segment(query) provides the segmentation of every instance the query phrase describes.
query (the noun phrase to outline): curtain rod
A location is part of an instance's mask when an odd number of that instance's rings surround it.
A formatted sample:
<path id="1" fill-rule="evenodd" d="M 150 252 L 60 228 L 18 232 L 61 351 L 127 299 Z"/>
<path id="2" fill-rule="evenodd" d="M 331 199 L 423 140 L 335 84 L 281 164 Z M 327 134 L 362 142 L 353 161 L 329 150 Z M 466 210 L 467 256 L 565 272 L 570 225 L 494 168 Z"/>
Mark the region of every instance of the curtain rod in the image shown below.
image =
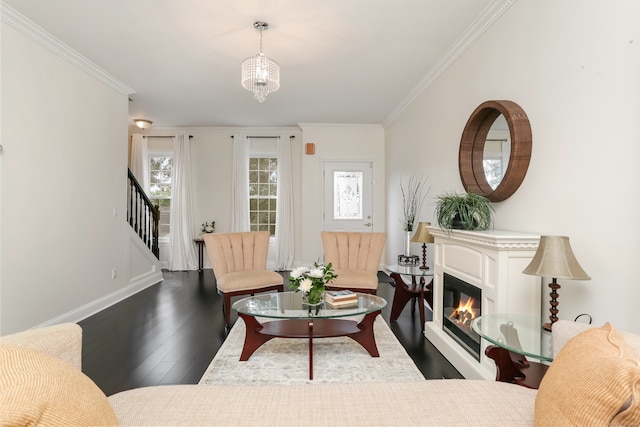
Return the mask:
<path id="1" fill-rule="evenodd" d="M 248 138 L 260 139 L 277 138 L 277 136 L 248 136 Z M 291 138 L 295 138 L 295 135 L 292 135 L 288 137 Z M 231 138 L 234 139 L 234 135 L 231 135 Z"/>
<path id="2" fill-rule="evenodd" d="M 166 135 L 160 136 L 152 135 L 143 135 L 144 138 L 173 138 L 176 136 Z M 193 136 L 191 135 L 189 135 L 189 138 L 193 138 Z"/>

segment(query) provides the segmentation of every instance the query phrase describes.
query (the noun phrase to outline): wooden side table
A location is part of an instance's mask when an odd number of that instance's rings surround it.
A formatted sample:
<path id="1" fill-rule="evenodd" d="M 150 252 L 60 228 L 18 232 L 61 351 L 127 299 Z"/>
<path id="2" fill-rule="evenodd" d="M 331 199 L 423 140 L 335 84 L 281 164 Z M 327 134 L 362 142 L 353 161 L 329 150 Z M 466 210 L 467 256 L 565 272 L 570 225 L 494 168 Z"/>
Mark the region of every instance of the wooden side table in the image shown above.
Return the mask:
<path id="1" fill-rule="evenodd" d="M 203 271 L 204 251 L 204 244 L 205 246 L 204 239 L 201 237 L 197 237 L 193 239 L 197 247 L 198 251 L 198 271 Z"/>
<path id="2" fill-rule="evenodd" d="M 415 313 L 415 307 L 417 301 L 420 318 L 421 328 L 424 329 L 425 318 L 424 305 L 425 299 L 431 308 L 433 305 L 433 269 L 421 269 L 417 266 L 409 266 L 391 265 L 386 267 L 391 272 L 390 276 L 394 279 L 396 284 L 395 289 L 390 318 L 391 321 L 396 321 L 407 303 L 412 300 L 412 313 Z M 411 276 L 411 283 L 409 284 L 403 280 L 402 275 Z"/>
<path id="3" fill-rule="evenodd" d="M 513 383 L 533 389 L 537 389 L 549 365 L 542 362 L 552 362 L 551 333 L 542 328 L 542 320 L 538 317 L 521 315 L 501 314 L 479 316 L 472 323 L 472 329 L 482 337 L 491 343 L 485 350 L 485 355 L 496 362 L 496 381 Z M 541 362 L 531 361 L 527 357 L 542 361 Z"/>

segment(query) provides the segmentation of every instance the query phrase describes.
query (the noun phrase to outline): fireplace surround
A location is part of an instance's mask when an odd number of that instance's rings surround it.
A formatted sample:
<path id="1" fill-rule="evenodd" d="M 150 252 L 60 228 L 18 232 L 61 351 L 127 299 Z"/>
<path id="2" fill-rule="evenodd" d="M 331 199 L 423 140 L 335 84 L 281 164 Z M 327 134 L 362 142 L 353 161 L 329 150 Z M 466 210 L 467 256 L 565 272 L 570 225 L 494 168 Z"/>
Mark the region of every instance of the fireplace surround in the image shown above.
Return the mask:
<path id="1" fill-rule="evenodd" d="M 540 278 L 523 274 L 522 272 L 534 256 L 539 242 L 539 235 L 508 231 L 492 230 L 479 232 L 460 230 L 444 230 L 436 226 L 429 229 L 435 240 L 434 264 L 433 305 L 433 320 L 425 323 L 425 335 L 465 378 L 486 379 L 495 379 L 495 362 L 484 355 L 484 350 L 488 344 L 485 340 L 480 340 L 479 351 L 474 348 L 473 353 L 479 353 L 477 358 L 471 351 L 460 344 L 461 338 L 452 336 L 451 331 L 445 331 L 444 310 L 444 284 L 445 274 L 479 290 L 480 301 L 476 305 L 483 315 L 504 313 L 508 314 L 520 314 L 541 317 L 542 288 Z"/>

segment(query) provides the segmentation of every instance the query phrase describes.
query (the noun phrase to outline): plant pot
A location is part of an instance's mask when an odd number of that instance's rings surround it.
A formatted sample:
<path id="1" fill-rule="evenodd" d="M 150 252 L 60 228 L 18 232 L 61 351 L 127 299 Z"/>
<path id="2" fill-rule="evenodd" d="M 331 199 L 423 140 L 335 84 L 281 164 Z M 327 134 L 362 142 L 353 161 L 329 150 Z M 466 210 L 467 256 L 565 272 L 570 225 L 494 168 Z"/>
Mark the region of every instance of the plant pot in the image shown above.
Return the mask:
<path id="1" fill-rule="evenodd" d="M 410 256 L 411 233 L 410 231 L 406 231 L 405 233 L 404 246 L 404 254 L 406 257 Z"/>

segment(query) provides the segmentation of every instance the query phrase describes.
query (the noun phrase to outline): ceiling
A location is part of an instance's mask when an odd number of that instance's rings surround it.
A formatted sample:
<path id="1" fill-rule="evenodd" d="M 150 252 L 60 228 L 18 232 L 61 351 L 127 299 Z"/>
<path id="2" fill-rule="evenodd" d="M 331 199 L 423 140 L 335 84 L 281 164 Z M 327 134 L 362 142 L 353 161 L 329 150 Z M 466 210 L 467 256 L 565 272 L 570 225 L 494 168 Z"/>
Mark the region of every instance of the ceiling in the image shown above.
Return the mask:
<path id="1" fill-rule="evenodd" d="M 293 126 L 299 123 L 350 123 L 385 124 L 423 87 L 494 20 L 512 0 L 116 0 L 3 0 L 10 6 L 132 89 L 129 118 L 144 118 L 154 122 L 154 127 L 234 126 Z M 240 84 L 240 66 L 243 59 L 259 52 L 259 33 L 252 25 L 257 20 L 267 21 L 271 28 L 263 33 L 263 52 L 280 63 L 282 87 L 260 104 Z"/>

